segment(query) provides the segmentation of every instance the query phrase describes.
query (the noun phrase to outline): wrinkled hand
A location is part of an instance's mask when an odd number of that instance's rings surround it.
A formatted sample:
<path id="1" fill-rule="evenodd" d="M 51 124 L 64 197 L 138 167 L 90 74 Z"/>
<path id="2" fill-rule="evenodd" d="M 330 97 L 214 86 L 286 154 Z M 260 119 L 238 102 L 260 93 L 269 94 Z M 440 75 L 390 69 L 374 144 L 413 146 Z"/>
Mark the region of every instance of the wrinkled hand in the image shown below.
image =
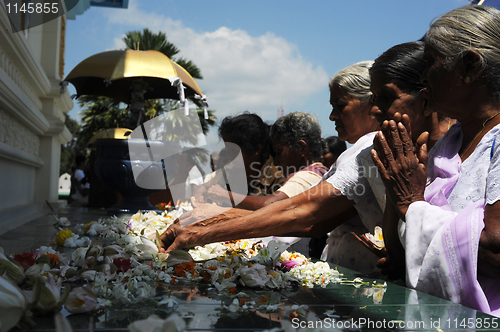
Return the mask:
<path id="1" fill-rule="evenodd" d="M 396 123 L 395 121 L 384 121 L 381 127 L 381 132 L 377 133 L 374 139 L 374 149 L 372 151 L 372 157 L 376 166 L 386 187 L 388 195 L 390 199 L 396 207 L 400 218 L 404 220 L 406 212 L 410 204 L 416 201 L 424 200 L 424 193 L 427 175 L 427 167 L 428 157 L 426 144 L 428 136 L 426 132 L 421 135 L 417 141 L 416 152 L 411 139 L 411 129 L 409 125 L 409 117 L 403 116 L 403 122 Z"/>
<path id="2" fill-rule="evenodd" d="M 196 232 L 192 232 L 190 228 L 181 226 L 178 219 L 170 226 L 169 226 L 165 232 L 161 234 L 160 238 L 162 243 L 162 247 L 159 251 L 163 253 L 178 249 L 187 249 L 192 248 L 197 245 L 196 240 Z"/>
<path id="3" fill-rule="evenodd" d="M 205 198 L 210 201 L 214 202 L 219 205 L 226 206 L 231 206 L 231 201 L 229 197 L 229 192 L 218 184 L 217 184 L 210 187 L 205 195 Z"/>
<path id="4" fill-rule="evenodd" d="M 179 219 L 181 225 L 184 226 L 197 222 L 206 220 L 220 214 L 225 212 L 230 208 L 221 207 L 217 205 L 205 203 L 199 203 L 193 196 L 191 202 L 194 209 L 181 215 Z"/>
<path id="5" fill-rule="evenodd" d="M 175 220 L 173 224 L 161 235 L 162 247 L 159 252 L 168 252 L 175 249 L 186 249 L 207 244 L 216 241 L 212 236 L 205 236 L 208 234 L 215 234 L 219 232 L 219 228 L 218 223 L 247 215 L 254 211 L 235 208 L 228 208 L 226 211 L 211 218 L 194 223 L 188 226 L 182 226 L 180 218 Z"/>

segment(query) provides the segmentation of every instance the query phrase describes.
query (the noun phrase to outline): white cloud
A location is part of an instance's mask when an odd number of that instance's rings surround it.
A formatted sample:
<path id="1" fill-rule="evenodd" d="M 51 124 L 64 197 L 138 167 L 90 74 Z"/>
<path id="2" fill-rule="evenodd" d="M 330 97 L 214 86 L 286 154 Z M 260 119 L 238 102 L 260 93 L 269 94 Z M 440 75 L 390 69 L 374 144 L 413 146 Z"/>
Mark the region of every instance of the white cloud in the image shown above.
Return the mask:
<path id="1" fill-rule="evenodd" d="M 109 24 L 114 25 L 126 24 L 132 30 L 146 27 L 153 31 L 161 31 L 166 33 L 169 40 L 182 51 L 177 55 L 191 60 L 200 68 L 204 79 L 198 82 L 201 89 L 208 97 L 210 108 L 216 110 L 216 114 L 220 120 L 225 116 L 247 110 L 259 114 L 266 119 L 274 119 L 278 108 L 282 103 L 299 108 L 313 95 L 326 88 L 329 78 L 323 67 L 316 67 L 301 57 L 300 52 L 295 45 L 282 38 L 271 33 L 255 37 L 242 30 L 232 30 L 226 27 L 221 27 L 214 31 L 196 32 L 178 21 L 153 13 L 146 12 L 137 7 L 136 2 L 131 1 L 127 11 L 110 11 Z M 120 37 L 115 38 L 115 48 L 124 48 Z"/>

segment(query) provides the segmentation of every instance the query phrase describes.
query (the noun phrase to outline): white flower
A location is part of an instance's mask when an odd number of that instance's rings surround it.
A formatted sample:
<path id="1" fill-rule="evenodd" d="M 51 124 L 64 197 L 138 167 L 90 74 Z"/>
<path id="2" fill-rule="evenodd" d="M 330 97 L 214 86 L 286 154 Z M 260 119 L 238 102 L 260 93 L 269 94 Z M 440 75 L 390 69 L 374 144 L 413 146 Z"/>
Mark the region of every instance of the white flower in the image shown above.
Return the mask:
<path id="1" fill-rule="evenodd" d="M 75 276 L 76 274 L 76 270 L 74 267 L 67 265 L 63 266 L 57 271 L 57 273 L 60 277 L 67 278 L 71 278 Z"/>
<path id="2" fill-rule="evenodd" d="M 86 281 L 93 282 L 96 277 L 97 272 L 94 270 L 89 270 L 82 272 L 79 276 L 79 278 Z"/>
<path id="3" fill-rule="evenodd" d="M 139 260 L 144 260 L 151 259 L 156 256 L 157 256 L 158 252 L 158 248 L 156 244 L 152 241 L 145 237 L 141 236 L 140 239 L 142 243 L 137 245 L 136 247 L 137 251 L 136 253 Z"/>
<path id="4" fill-rule="evenodd" d="M 104 277 L 104 279 L 109 280 L 114 280 L 114 279 L 116 275 L 116 270 L 117 272 L 116 266 L 113 265 L 108 263 L 106 263 L 104 264 L 99 265 L 96 267 L 96 271 L 98 271 L 99 275 Z"/>
<path id="5" fill-rule="evenodd" d="M 168 309 L 169 308 L 177 307 L 178 305 L 178 303 L 173 299 L 167 297 L 167 296 L 161 300 L 158 304 L 159 305 L 166 305 Z"/>
<path id="6" fill-rule="evenodd" d="M 156 237 L 156 234 L 157 230 L 151 227 L 146 227 L 141 231 L 141 235 L 145 236 L 146 237 L 152 241 L 155 241 Z"/>
<path id="7" fill-rule="evenodd" d="M 233 287 L 236 287 L 236 284 L 232 281 L 227 279 L 223 279 L 221 283 L 215 282 L 213 283 L 219 291 L 221 291 L 225 289 L 229 289 Z"/>
<path id="8" fill-rule="evenodd" d="M 134 268 L 133 268 L 132 272 L 133 276 L 151 276 L 153 271 L 151 268 L 151 266 L 147 264 L 141 264 Z"/>
<path id="9" fill-rule="evenodd" d="M 260 264 L 255 264 L 251 267 L 243 266 L 237 269 L 240 276 L 240 282 L 243 286 L 252 287 L 264 287 L 267 278 L 267 274 L 266 267 Z"/>
<path id="10" fill-rule="evenodd" d="M 90 245 L 91 243 L 91 241 L 89 237 L 84 236 L 75 241 L 76 247 L 86 247 Z"/>
<path id="11" fill-rule="evenodd" d="M 99 223 L 94 223 L 88 228 L 87 233 L 87 235 L 92 236 L 96 236 L 100 233 L 101 233 L 105 226 Z"/>
<path id="12" fill-rule="evenodd" d="M 58 278 L 57 282 L 51 273 L 47 273 L 47 277 L 39 277 L 36 282 L 39 283 L 40 291 L 40 296 L 39 300 L 36 305 L 31 311 L 37 312 L 43 315 L 51 314 L 60 311 L 69 294 L 70 290 L 69 286 L 65 286 L 65 290 L 64 294 L 61 294 L 62 279 Z"/>
<path id="13" fill-rule="evenodd" d="M 65 307 L 69 312 L 74 313 L 85 313 L 94 310 L 97 304 L 97 297 L 93 290 L 88 286 L 74 288 L 69 295 L 65 303 Z"/>
<path id="14" fill-rule="evenodd" d="M 327 262 L 317 261 L 319 262 L 306 264 L 294 267 L 287 273 L 294 278 L 301 282 L 302 286 L 312 288 L 315 284 L 325 288 L 330 282 L 339 282 L 341 281 L 339 272 L 330 268 Z"/>
<path id="15" fill-rule="evenodd" d="M 35 257 L 38 258 L 45 255 L 50 254 L 58 256 L 59 259 L 61 263 L 68 264 L 69 262 L 69 257 L 71 257 L 67 254 L 64 254 L 54 250 L 52 247 L 41 246 L 40 248 L 39 248 L 35 251 L 36 255 Z"/>
<path id="16" fill-rule="evenodd" d="M 151 299 L 156 295 L 156 291 L 155 287 L 149 286 L 144 282 L 142 282 L 137 284 L 136 291 L 137 297 L 140 299 Z"/>
<path id="17" fill-rule="evenodd" d="M 85 262 L 85 259 L 88 248 L 85 248 L 81 247 L 83 248 L 78 248 L 72 253 L 71 258 L 75 266 L 82 267 Z"/>
<path id="18" fill-rule="evenodd" d="M 232 304 L 228 306 L 228 310 L 231 312 L 235 312 L 238 311 L 239 307 L 239 301 L 236 297 L 235 300 L 234 298 Z"/>
<path id="19" fill-rule="evenodd" d="M 5 273 L 7 277 L 17 284 L 21 284 L 25 278 L 25 273 L 23 268 L 18 262 L 11 258 L 6 256 L 4 253 L 3 248 L 0 247 L 0 275 Z"/>
<path id="20" fill-rule="evenodd" d="M 35 251 L 39 254 L 37 254 L 38 257 L 49 254 L 60 254 L 51 247 L 43 246 L 40 247 L 40 248 Z"/>
<path id="21" fill-rule="evenodd" d="M 178 264 L 191 262 L 194 260 L 193 259 L 190 254 L 186 251 L 182 250 L 172 250 L 169 255 L 167 259 L 167 266 L 173 266 Z"/>
<path id="22" fill-rule="evenodd" d="M 29 268 L 28 269 L 25 273 L 26 276 L 29 277 L 33 277 L 40 276 L 50 271 L 50 269 L 51 269 L 49 265 L 45 263 L 41 263 L 39 264 L 35 264 Z"/>
<path id="23" fill-rule="evenodd" d="M 63 227 L 67 227 L 71 226 L 71 222 L 65 217 L 62 217 L 58 219 L 58 225 Z"/>
<path id="24" fill-rule="evenodd" d="M 264 264 L 273 266 L 279 259 L 281 255 L 290 245 L 274 240 L 269 242 L 268 246 L 260 249 L 258 255 L 257 255 L 251 259 L 254 261 L 260 262 Z"/>
<path id="25" fill-rule="evenodd" d="M 120 258 L 125 259 L 129 258 L 129 254 L 128 256 L 125 251 L 121 246 L 117 245 L 109 245 L 104 248 L 104 255 L 109 262 L 110 263 L 112 263 L 114 259 Z"/>
<path id="26" fill-rule="evenodd" d="M 288 283 L 288 278 L 285 274 L 280 271 L 271 271 L 268 275 L 267 281 L 266 281 L 265 285 L 270 288 L 274 289 L 275 288 L 285 288 Z"/>
<path id="27" fill-rule="evenodd" d="M 383 299 L 384 294 L 386 290 L 386 288 L 378 288 L 374 290 L 373 295 L 372 294 L 374 304 L 381 304 Z"/>
<path id="28" fill-rule="evenodd" d="M 76 248 L 77 246 L 76 241 L 78 240 L 79 236 L 78 234 L 73 234 L 73 236 L 66 239 L 64 243 L 64 247 L 71 248 Z"/>
<path id="29" fill-rule="evenodd" d="M 381 284 L 374 284 L 372 288 L 367 288 L 363 289 L 363 293 L 362 294 L 368 297 L 372 297 L 373 299 L 374 304 L 378 304 L 382 303 L 383 297 L 387 289 L 387 285 Z"/>
<path id="30" fill-rule="evenodd" d="M 383 236 L 382 228 L 378 226 L 377 225 L 374 229 L 374 233 L 373 235 L 369 233 L 365 233 L 365 235 L 368 239 L 374 246 L 377 249 L 383 249 L 385 246 Z"/>
<path id="31" fill-rule="evenodd" d="M 155 315 L 150 316 L 146 320 L 142 320 L 136 321 L 128 326 L 130 332 L 180 332 L 186 330 L 186 325 L 183 319 L 176 314 L 172 314 L 165 320 L 162 319 Z"/>
<path id="32" fill-rule="evenodd" d="M 0 332 L 4 332 L 8 331 L 18 323 L 24 315 L 28 304 L 25 296 L 21 289 L 20 289 L 11 281 L 4 277 L 0 276 Z"/>

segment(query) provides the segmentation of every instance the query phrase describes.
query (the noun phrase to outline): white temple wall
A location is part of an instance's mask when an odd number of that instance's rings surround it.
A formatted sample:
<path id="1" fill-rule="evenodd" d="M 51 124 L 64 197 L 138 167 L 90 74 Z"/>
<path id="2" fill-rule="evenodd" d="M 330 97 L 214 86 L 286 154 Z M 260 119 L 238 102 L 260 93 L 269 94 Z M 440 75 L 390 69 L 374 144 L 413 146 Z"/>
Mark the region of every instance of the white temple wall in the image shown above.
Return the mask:
<path id="1" fill-rule="evenodd" d="M 4 6 L 0 6 L 0 234 L 20 225 L 48 211 L 48 201 L 54 208 L 66 203 L 58 200 L 58 183 L 61 145 L 71 140 L 71 134 L 64 124 L 64 114 L 74 107 L 66 88 L 61 91 L 61 57 L 64 53 L 64 37 L 65 17 L 61 17 L 25 32 L 12 33 L 11 27 Z"/>

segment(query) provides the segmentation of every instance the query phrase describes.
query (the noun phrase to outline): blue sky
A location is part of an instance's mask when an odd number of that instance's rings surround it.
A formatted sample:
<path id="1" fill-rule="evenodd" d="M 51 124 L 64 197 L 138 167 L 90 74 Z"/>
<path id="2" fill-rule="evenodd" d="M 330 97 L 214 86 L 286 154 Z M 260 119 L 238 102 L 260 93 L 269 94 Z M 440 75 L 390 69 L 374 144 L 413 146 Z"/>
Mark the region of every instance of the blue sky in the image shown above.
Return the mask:
<path id="1" fill-rule="evenodd" d="M 161 30 L 182 51 L 177 55 L 193 60 L 201 70 L 204 79 L 197 82 L 200 88 L 208 97 L 211 109 L 215 110 L 218 119 L 245 111 L 257 113 L 271 124 L 276 118 L 277 110 L 281 105 L 286 113 L 294 111 L 305 111 L 316 115 L 321 123 L 324 137 L 336 134 L 333 124 L 327 119 L 331 109 L 329 104 L 328 81 L 337 71 L 353 63 L 364 60 L 372 60 L 393 45 L 421 38 L 434 18 L 450 10 L 468 4 L 469 0 L 353 0 L 349 1 L 329 0 L 304 1 L 252 0 L 130 0 L 128 9 L 115 9 L 92 7 L 75 19 L 67 22 L 65 76 L 81 61 L 93 54 L 109 50 L 125 48 L 121 40 L 126 32 L 146 28 L 156 32 Z M 75 103 L 75 107 L 69 114 L 77 120 L 79 109 Z M 209 137 L 209 142 L 217 141 L 213 132 Z M 75 93 L 74 87 L 70 84 L 70 94 Z"/>

